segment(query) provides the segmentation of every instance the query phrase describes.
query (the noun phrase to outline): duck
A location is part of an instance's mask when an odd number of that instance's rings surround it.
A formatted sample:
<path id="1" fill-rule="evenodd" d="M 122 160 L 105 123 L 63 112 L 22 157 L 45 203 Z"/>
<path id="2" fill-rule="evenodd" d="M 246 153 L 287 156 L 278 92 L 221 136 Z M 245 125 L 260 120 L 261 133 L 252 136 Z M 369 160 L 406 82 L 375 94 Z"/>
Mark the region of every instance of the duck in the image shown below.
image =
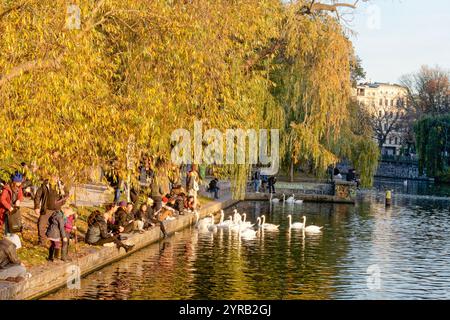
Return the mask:
<path id="1" fill-rule="evenodd" d="M 292 223 L 292 215 L 288 215 L 289 223 L 289 229 L 304 229 L 304 223 L 298 222 Z"/>
<path id="2" fill-rule="evenodd" d="M 308 233 L 319 233 L 323 232 L 321 231 L 323 227 L 316 226 L 314 225 L 306 226 L 306 216 L 303 216 L 304 231 Z"/>
<path id="3" fill-rule="evenodd" d="M 262 220 L 262 228 L 269 231 L 278 231 L 279 225 L 269 224 L 271 223 L 265 223 L 265 215 L 263 215 L 261 216 Z"/>

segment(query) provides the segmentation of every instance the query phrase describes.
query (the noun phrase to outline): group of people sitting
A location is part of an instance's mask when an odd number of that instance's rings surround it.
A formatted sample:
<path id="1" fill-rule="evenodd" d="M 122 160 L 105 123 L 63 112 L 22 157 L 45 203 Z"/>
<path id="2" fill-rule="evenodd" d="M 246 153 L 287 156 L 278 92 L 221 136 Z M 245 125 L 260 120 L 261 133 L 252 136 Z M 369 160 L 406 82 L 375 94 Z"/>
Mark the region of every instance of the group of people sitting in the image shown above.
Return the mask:
<path id="1" fill-rule="evenodd" d="M 118 205 L 113 204 L 108 206 L 103 214 L 97 210 L 90 215 L 87 222 L 88 228 L 85 241 L 89 244 L 94 245 L 103 245 L 109 243 L 114 243 L 119 248 L 124 248 L 127 252 L 133 248 L 133 245 L 125 245 L 122 241 L 127 239 L 122 235 L 137 232 L 142 233 L 155 225 L 159 224 L 161 230 L 165 238 L 167 234 L 164 224 L 164 220 L 173 219 L 173 215 L 182 215 L 186 212 L 194 212 L 194 196 L 186 196 L 181 187 L 179 188 L 174 188 L 171 193 L 162 198 L 162 202 L 160 206 L 155 203 L 153 199 L 149 197 L 146 203 L 141 204 L 137 210 L 134 210 L 134 205 L 125 201 L 121 201 Z"/>
<path id="2" fill-rule="evenodd" d="M 97 210 L 90 215 L 87 220 L 88 227 L 85 238 L 85 242 L 92 245 L 102 245 L 108 243 L 114 243 L 119 248 L 123 248 L 128 252 L 134 247 L 121 242 L 127 238 L 123 235 L 135 232 L 142 232 L 158 224 L 165 237 L 167 236 L 164 224 L 164 220 L 171 219 L 176 215 L 182 215 L 189 211 L 193 212 L 199 206 L 196 198 L 197 192 L 188 182 L 187 191 L 180 185 L 173 185 L 169 194 L 145 195 L 146 201 L 135 208 L 134 204 L 123 201 L 107 206 L 104 212 Z M 68 261 L 69 241 L 76 236 L 76 207 L 67 203 L 69 193 L 68 189 L 57 176 L 53 176 L 44 181 L 33 197 L 34 203 L 34 209 L 39 218 L 37 223 L 39 244 L 45 247 L 50 241 L 48 260 L 60 259 L 64 261 Z M 4 227 L 5 238 L 12 238 L 17 231 L 10 228 L 12 219 L 24 196 L 22 186 L 25 179 L 22 174 L 17 173 L 11 177 L 11 182 L 3 186 L 0 198 L 0 228 Z M 191 177 L 189 182 L 196 181 Z M 196 176 L 190 171 L 190 176 Z"/>

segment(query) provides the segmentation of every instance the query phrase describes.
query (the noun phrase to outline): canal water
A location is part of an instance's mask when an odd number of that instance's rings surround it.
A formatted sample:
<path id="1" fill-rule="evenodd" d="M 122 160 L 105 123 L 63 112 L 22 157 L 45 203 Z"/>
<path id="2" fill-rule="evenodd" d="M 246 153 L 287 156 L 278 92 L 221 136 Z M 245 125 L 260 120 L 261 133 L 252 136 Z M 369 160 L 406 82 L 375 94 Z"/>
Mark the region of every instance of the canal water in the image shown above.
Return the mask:
<path id="1" fill-rule="evenodd" d="M 127 258 L 106 267 L 82 279 L 80 290 L 62 289 L 44 299 L 265 299 L 450 299 L 450 200 L 403 197 L 394 197 L 393 205 L 387 209 L 384 205 L 384 198 L 376 193 L 368 193 L 360 196 L 356 205 L 326 204 L 307 203 L 299 205 L 278 204 L 272 205 L 266 202 L 241 202 L 236 207 L 240 213 L 245 212 L 252 222 L 263 213 L 267 217 L 266 221 L 280 225 L 278 233 L 266 231 L 253 240 L 241 239 L 237 234 L 222 230 L 215 233 L 200 233 L 194 228 L 184 230 L 165 240 L 141 250 Z M 290 213 L 293 217 L 293 222 L 300 221 L 304 214 L 307 218 L 307 223 L 324 227 L 321 235 L 310 235 L 294 230 L 289 231 L 287 217 Z M 227 217 L 233 208 L 226 210 Z"/>

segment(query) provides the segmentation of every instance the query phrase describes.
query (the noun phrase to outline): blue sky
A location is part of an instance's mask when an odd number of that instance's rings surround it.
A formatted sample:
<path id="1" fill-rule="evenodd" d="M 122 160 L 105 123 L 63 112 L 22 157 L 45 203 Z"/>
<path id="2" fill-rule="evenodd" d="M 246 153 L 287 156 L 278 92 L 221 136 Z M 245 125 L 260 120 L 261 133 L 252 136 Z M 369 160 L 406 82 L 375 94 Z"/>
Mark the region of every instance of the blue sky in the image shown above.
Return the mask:
<path id="1" fill-rule="evenodd" d="M 347 26 L 358 34 L 351 37 L 357 53 L 363 61 L 363 66 L 367 73 L 367 80 L 396 83 L 401 75 L 416 71 L 424 64 L 433 66 L 439 65 L 450 70 L 450 0 L 372 0 L 369 4 L 361 3 L 356 11 L 352 21 L 347 22 Z"/>

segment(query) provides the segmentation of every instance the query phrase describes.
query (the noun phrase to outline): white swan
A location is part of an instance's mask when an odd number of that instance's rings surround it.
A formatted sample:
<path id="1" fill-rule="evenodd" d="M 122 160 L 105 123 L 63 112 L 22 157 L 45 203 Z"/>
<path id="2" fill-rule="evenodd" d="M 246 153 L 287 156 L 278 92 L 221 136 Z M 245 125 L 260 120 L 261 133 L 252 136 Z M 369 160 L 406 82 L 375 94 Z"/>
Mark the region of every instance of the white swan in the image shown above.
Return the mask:
<path id="1" fill-rule="evenodd" d="M 198 230 L 203 231 L 207 231 L 210 225 L 213 224 L 214 224 L 214 218 L 212 215 L 212 214 L 207 217 L 197 222 L 196 227 Z M 199 217 L 198 213 L 197 212 L 196 215 L 197 221 Z"/>
<path id="2" fill-rule="evenodd" d="M 233 226 L 232 216 L 229 216 L 229 220 L 228 218 L 227 220 L 220 223 L 219 224 L 218 226 L 219 228 L 228 229 L 232 226 Z"/>
<path id="3" fill-rule="evenodd" d="M 252 229 L 245 229 L 245 230 L 240 232 L 240 236 L 243 238 L 250 239 L 255 238 L 257 234 L 257 231 L 256 231 Z"/>
<path id="4" fill-rule="evenodd" d="M 300 199 L 296 200 L 293 202 L 296 204 L 302 204 L 304 201 Z"/>
<path id="5" fill-rule="evenodd" d="M 242 221 L 242 217 L 241 216 L 238 212 L 237 209 L 233 209 L 235 210 L 232 212 L 234 212 L 233 219 L 234 224 L 238 224 Z"/>
<path id="6" fill-rule="evenodd" d="M 315 226 L 315 225 L 306 226 L 306 216 L 303 216 L 303 223 L 305 227 L 304 228 L 305 232 L 310 233 L 319 233 L 323 232 L 320 230 L 324 227 Z"/>
<path id="7" fill-rule="evenodd" d="M 262 220 L 262 228 L 269 231 L 278 231 L 279 225 L 269 224 L 271 223 L 265 223 L 265 215 L 263 215 L 261 216 Z"/>
<path id="8" fill-rule="evenodd" d="M 303 224 L 305 223 L 298 222 L 292 223 L 292 215 L 288 215 L 289 223 L 289 228 L 292 229 L 303 229 L 305 225 Z"/>
<path id="9" fill-rule="evenodd" d="M 273 198 L 273 194 L 271 193 L 270 193 L 270 202 L 275 203 L 279 203 L 280 201 L 280 199 L 278 198 Z"/>
<path id="10" fill-rule="evenodd" d="M 292 196 L 285 200 L 285 202 L 290 203 L 295 203 L 295 199 L 294 194 Z"/>
<path id="11" fill-rule="evenodd" d="M 211 219 L 211 223 L 208 226 L 208 230 L 211 232 L 217 232 L 218 227 L 217 224 L 214 224 L 214 215 L 212 214 L 210 214 Z"/>
<path id="12" fill-rule="evenodd" d="M 251 221 L 246 221 L 246 213 L 243 213 L 242 216 L 243 217 L 241 223 L 240 221 L 241 229 L 243 229 L 251 228 L 255 225 L 250 222 Z"/>
<path id="13" fill-rule="evenodd" d="M 217 225 L 218 228 L 226 228 L 228 227 L 231 222 L 232 224 L 231 218 L 231 216 L 229 220 L 225 221 L 224 220 L 224 212 L 222 209 L 220 212 L 220 219 L 218 224 Z"/>

